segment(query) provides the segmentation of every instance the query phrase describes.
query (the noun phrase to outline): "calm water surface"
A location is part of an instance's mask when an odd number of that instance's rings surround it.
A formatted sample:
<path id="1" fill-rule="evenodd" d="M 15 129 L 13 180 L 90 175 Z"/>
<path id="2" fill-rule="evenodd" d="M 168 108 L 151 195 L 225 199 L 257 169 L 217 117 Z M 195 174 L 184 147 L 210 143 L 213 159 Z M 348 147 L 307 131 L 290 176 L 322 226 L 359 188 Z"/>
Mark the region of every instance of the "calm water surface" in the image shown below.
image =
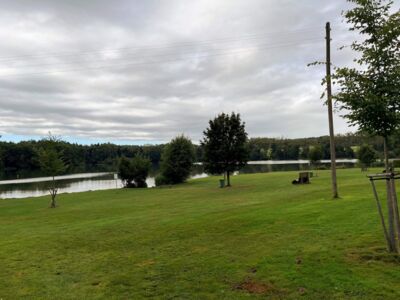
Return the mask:
<path id="1" fill-rule="evenodd" d="M 76 174 L 56 177 L 59 193 L 71 193 L 87 191 L 104 190 L 122 188 L 121 180 L 117 179 L 113 173 L 86 173 L 84 174 Z M 41 178 L 18 179 L 0 181 L 0 199 L 36 197 L 47 195 L 52 178 L 50 177 L 39 177 Z M 308 170 L 310 167 L 308 161 L 258 161 L 256 162 L 251 162 L 243 169 L 238 174 L 264 173 L 279 171 L 289 171 Z M 192 179 L 207 177 L 201 165 L 196 165 L 191 176 Z M 356 160 L 338 160 L 337 162 L 339 167 L 354 167 Z M 147 180 L 148 188 L 155 187 L 155 178 L 150 176 Z M 329 167 L 329 161 L 322 161 L 323 164 Z"/>

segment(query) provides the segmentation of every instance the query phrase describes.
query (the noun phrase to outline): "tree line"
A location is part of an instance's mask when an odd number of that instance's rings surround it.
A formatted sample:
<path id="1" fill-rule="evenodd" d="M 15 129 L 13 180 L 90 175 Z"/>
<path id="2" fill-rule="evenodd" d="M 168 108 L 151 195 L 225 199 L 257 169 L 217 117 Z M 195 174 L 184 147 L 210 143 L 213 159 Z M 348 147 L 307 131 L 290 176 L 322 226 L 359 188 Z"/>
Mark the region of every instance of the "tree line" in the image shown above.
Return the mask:
<path id="1" fill-rule="evenodd" d="M 138 155 L 148 158 L 152 164 L 156 165 L 160 163 L 161 157 L 165 144 L 155 145 L 117 145 L 109 143 L 102 144 L 82 145 L 59 140 L 55 146 L 57 151 L 62 152 L 66 166 L 65 173 L 116 171 L 118 166 L 118 157 L 134 157 Z M 322 159 L 330 159 L 328 135 L 323 137 L 293 139 L 279 138 L 249 138 L 249 160 L 253 161 L 266 160 L 288 160 L 309 159 L 311 149 L 316 146 L 322 148 Z M 0 177 L 7 178 L 37 176 L 41 175 L 38 150 L 45 147 L 46 139 L 38 141 L 24 141 L 16 143 L 10 142 L 0 142 Z M 348 134 L 336 136 L 336 149 L 338 158 L 356 158 L 359 147 L 365 144 L 369 145 L 378 153 L 378 158 L 383 156 L 383 146 L 381 137 L 372 137 L 360 134 Z M 400 135 L 393 135 L 389 140 L 390 150 L 389 157 L 394 158 L 400 156 Z M 195 161 L 202 162 L 204 155 L 204 147 L 200 145 L 194 145 Z"/>

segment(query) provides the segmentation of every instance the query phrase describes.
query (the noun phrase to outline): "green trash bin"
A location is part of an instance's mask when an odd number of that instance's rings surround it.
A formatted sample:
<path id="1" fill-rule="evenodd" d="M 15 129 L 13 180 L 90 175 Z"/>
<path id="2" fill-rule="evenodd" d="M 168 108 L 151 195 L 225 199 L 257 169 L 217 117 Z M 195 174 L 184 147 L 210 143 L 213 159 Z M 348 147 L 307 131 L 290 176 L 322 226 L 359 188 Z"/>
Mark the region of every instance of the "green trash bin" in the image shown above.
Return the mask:
<path id="1" fill-rule="evenodd" d="M 221 179 L 219 180 L 220 186 L 220 188 L 224 188 L 225 186 L 225 179 Z"/>

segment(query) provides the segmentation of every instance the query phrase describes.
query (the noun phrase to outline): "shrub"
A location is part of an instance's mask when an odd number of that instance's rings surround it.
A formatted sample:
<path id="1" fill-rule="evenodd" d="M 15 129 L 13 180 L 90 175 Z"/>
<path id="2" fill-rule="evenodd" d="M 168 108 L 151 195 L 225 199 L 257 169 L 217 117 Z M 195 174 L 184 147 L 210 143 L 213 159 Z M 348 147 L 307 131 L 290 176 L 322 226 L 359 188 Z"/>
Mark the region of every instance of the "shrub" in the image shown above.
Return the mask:
<path id="1" fill-rule="evenodd" d="M 359 159 L 361 166 L 362 170 L 367 170 L 376 159 L 377 156 L 375 151 L 371 146 L 367 145 L 362 145 L 359 149 L 357 153 L 357 158 Z"/>
<path id="2" fill-rule="evenodd" d="M 122 181 L 124 186 L 128 188 L 135 188 L 133 187 L 142 188 L 147 187 L 146 181 L 151 165 L 150 160 L 139 156 L 137 156 L 132 159 L 129 159 L 125 157 L 122 157 L 119 162 L 119 175 Z"/>
<path id="3" fill-rule="evenodd" d="M 166 178 L 161 174 L 157 175 L 159 176 L 156 176 L 155 180 L 155 184 L 156 186 L 160 186 L 167 185 L 168 183 Z"/>
<path id="4" fill-rule="evenodd" d="M 194 148 L 192 142 L 187 138 L 182 135 L 175 138 L 165 147 L 162 154 L 161 163 L 161 174 L 163 178 L 162 180 L 163 184 L 177 184 L 185 182 L 190 175 L 191 170 L 194 162 L 195 156 Z M 161 180 L 161 177 L 158 179 Z"/>

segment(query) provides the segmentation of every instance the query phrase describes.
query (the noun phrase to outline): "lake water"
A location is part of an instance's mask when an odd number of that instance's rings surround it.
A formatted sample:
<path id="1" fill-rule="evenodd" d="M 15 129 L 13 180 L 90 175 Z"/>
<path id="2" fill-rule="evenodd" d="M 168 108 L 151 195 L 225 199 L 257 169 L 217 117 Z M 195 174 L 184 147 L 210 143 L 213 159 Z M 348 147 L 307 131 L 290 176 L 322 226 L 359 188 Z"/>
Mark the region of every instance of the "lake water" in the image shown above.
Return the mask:
<path id="1" fill-rule="evenodd" d="M 59 193 L 70 193 L 88 191 L 122 188 L 122 184 L 120 180 L 115 178 L 114 173 L 86 173 L 84 174 L 76 174 L 56 177 Z M 0 181 L 0 199 L 35 197 L 46 195 L 48 194 L 48 187 L 50 186 L 52 177 L 41 177 L 37 178 L 6 180 Z M 297 171 L 310 169 L 309 161 L 258 161 L 256 162 L 251 162 L 239 172 L 239 174 L 262 173 L 281 171 Z M 202 178 L 208 176 L 203 171 L 201 164 L 197 164 L 192 173 L 191 178 Z M 349 168 L 354 166 L 357 160 L 338 160 L 337 163 L 339 167 Z M 150 177 L 146 180 L 149 188 L 156 186 L 154 177 Z M 329 161 L 322 161 L 321 164 L 329 168 Z"/>

